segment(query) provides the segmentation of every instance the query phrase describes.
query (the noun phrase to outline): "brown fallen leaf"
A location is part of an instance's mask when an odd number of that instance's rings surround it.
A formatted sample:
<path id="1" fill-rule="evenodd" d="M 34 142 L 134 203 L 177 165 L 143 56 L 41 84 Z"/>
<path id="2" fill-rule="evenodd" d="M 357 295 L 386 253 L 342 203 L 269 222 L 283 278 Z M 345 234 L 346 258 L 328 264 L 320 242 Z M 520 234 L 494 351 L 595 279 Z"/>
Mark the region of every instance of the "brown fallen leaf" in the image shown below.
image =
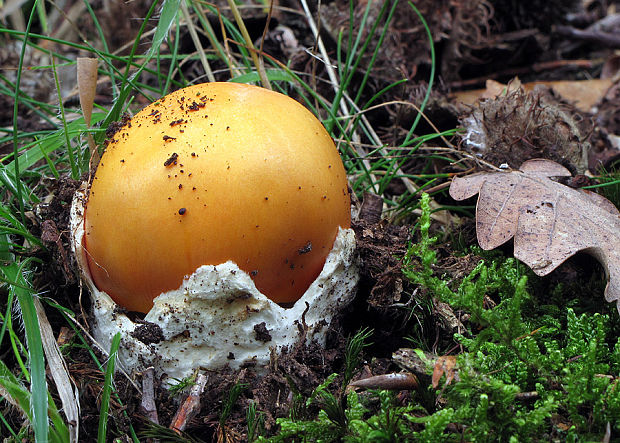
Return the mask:
<path id="1" fill-rule="evenodd" d="M 456 356 L 441 356 L 437 358 L 434 368 L 432 376 L 432 384 L 433 388 L 437 388 L 439 384 L 441 377 L 445 374 L 446 378 L 445 385 L 446 386 L 450 385 L 457 375 L 456 360 Z"/>
<path id="2" fill-rule="evenodd" d="M 581 189 L 574 189 L 552 180 L 551 177 L 563 177 L 572 175 L 567 169 L 557 163 L 543 159 L 533 159 L 523 163 L 518 171 L 481 173 L 454 179 L 450 188 L 450 195 L 457 200 L 463 200 L 479 193 L 476 211 L 477 238 L 481 247 L 486 250 L 495 248 L 506 242 L 514 236 L 514 256 L 525 263 L 539 276 L 547 275 L 568 258 L 580 251 L 591 254 L 605 267 L 608 281 L 605 291 L 605 297 L 608 302 L 617 301 L 620 313 L 620 212 L 610 201 L 595 193 Z"/>
<path id="3" fill-rule="evenodd" d="M 609 89 L 614 83 L 614 79 L 610 78 L 572 81 L 536 81 L 523 84 L 517 78 L 505 85 L 494 80 L 487 80 L 485 89 L 471 90 L 453 93 L 451 96 L 457 103 L 461 103 L 467 105 L 472 105 L 480 99 L 485 99 L 494 98 L 515 90 L 521 87 L 527 92 L 531 92 L 539 85 L 545 86 L 553 90 L 553 92 L 567 101 L 575 104 L 576 108 L 583 112 L 590 112 L 593 106 L 601 100 Z"/>

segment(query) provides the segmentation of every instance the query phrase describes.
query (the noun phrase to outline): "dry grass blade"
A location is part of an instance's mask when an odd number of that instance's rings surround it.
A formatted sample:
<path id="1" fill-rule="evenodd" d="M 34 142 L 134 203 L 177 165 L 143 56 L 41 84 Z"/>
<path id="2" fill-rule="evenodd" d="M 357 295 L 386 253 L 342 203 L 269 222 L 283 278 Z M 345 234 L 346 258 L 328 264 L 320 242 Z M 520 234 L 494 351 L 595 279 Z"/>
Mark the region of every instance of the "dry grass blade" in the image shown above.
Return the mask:
<path id="1" fill-rule="evenodd" d="M 197 52 L 202 64 L 205 71 L 207 77 L 210 82 L 214 82 L 215 78 L 205 55 L 205 52 L 203 48 L 197 33 L 192 19 L 187 6 L 186 2 L 182 1 L 181 4 L 181 10 L 185 19 L 187 28 L 190 34 L 193 43 L 196 48 Z"/>
<path id="2" fill-rule="evenodd" d="M 15 410 L 20 412 L 24 420 L 26 419 L 26 415 L 23 412 L 21 408 L 19 403 L 12 397 L 7 389 L 5 389 L 0 383 L 0 397 L 5 400 L 12 405 L 15 409 Z"/>
<path id="3" fill-rule="evenodd" d="M 266 74 L 262 60 L 255 49 L 251 38 L 234 0 L 228 0 L 228 4 L 232 12 L 239 29 L 245 41 L 247 47 L 250 51 L 250 55 L 252 59 L 261 80 L 261 85 L 265 88 L 271 90 L 272 88 Z"/>
<path id="4" fill-rule="evenodd" d="M 35 297 L 33 299 L 40 328 L 41 336 L 43 347 L 52 377 L 56 385 L 57 390 L 63 406 L 63 410 L 67 418 L 70 434 L 70 442 L 78 442 L 80 409 L 79 396 L 77 390 L 77 386 L 74 391 L 73 385 L 69 376 L 68 369 L 55 340 L 51 326 L 39 299 Z"/>
<path id="5" fill-rule="evenodd" d="M 25 23 L 25 19 L 23 13 L 21 9 L 24 4 L 27 3 L 25 0 L 9 0 L 4 3 L 0 9 L 0 20 L 5 21 L 8 16 L 12 25 L 15 29 L 21 31 L 25 31 L 26 28 Z"/>

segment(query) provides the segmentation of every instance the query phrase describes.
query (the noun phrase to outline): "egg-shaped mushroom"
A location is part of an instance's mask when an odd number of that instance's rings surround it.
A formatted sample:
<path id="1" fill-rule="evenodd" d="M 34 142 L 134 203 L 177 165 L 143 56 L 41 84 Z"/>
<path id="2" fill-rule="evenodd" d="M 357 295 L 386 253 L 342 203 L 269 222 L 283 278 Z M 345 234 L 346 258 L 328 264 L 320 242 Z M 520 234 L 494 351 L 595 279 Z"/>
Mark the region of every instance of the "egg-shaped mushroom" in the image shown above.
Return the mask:
<path id="1" fill-rule="evenodd" d="M 250 275 L 258 290 L 277 303 L 290 304 L 295 302 L 319 275 L 339 230 L 350 226 L 350 201 L 345 170 L 334 143 L 319 121 L 303 106 L 287 96 L 258 87 L 233 83 L 205 83 L 178 90 L 152 103 L 126 122 L 112 137 L 101 159 L 92 182 L 85 212 L 83 244 L 90 274 L 97 288 L 127 309 L 147 313 L 151 308 L 155 297 L 178 286 L 201 265 L 214 265 L 231 261 Z"/>

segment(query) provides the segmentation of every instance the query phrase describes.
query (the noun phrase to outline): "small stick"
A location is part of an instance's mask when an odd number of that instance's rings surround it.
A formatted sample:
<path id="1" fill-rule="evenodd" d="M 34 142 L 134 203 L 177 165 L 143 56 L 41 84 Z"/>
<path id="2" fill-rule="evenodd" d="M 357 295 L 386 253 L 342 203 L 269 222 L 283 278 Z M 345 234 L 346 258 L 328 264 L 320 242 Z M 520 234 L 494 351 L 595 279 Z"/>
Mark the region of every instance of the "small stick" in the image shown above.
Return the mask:
<path id="1" fill-rule="evenodd" d="M 157 410 L 154 398 L 154 367 L 149 367 L 143 372 L 142 383 L 142 389 L 143 393 L 141 403 L 141 408 L 149 420 L 155 424 L 159 424 Z"/>
<path id="2" fill-rule="evenodd" d="M 565 37 L 569 37 L 575 40 L 579 40 L 596 43 L 605 46 L 613 48 L 620 48 L 620 33 L 613 33 L 593 30 L 589 29 L 583 30 L 574 28 L 567 26 L 557 26 L 555 30 L 558 34 Z"/>
<path id="3" fill-rule="evenodd" d="M 370 377 L 350 383 L 349 386 L 354 387 L 368 389 L 402 390 L 410 390 L 418 388 L 418 379 L 414 374 L 403 372 L 405 373 L 394 373 L 375 376 Z"/>
<path id="4" fill-rule="evenodd" d="M 204 390 L 208 378 L 204 373 L 199 373 L 196 377 L 195 383 L 192 387 L 188 395 L 175 415 L 169 428 L 181 433 L 180 432 L 186 429 L 187 423 L 197 415 L 200 411 L 200 397 Z"/>
<path id="5" fill-rule="evenodd" d="M 517 393 L 515 395 L 515 400 L 523 401 L 532 400 L 539 398 L 539 395 L 537 391 L 531 391 L 527 392 L 523 392 Z"/>
<path id="6" fill-rule="evenodd" d="M 554 70 L 562 67 L 585 68 L 583 69 L 592 68 L 595 64 L 593 60 L 580 59 L 574 60 L 557 60 L 532 64 L 531 66 L 512 68 L 504 70 L 500 70 L 481 77 L 452 82 L 447 85 L 450 89 L 461 89 L 465 87 L 469 87 L 479 85 L 484 85 L 488 79 L 494 79 L 509 76 L 514 77 L 515 75 L 526 74 L 534 72 L 539 72 L 549 70 Z"/>

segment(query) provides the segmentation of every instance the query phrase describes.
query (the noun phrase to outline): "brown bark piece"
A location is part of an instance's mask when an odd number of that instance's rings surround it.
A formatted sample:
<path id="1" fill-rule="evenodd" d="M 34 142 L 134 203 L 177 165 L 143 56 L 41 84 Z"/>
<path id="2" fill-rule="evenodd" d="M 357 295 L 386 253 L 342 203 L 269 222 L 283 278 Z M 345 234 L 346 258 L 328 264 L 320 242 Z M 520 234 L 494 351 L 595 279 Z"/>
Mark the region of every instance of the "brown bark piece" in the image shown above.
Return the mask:
<path id="1" fill-rule="evenodd" d="M 454 179 L 450 188 L 450 196 L 459 201 L 479 194 L 476 211 L 476 225 L 478 242 L 484 250 L 494 249 L 514 237 L 514 256 L 526 264 L 538 275 L 543 276 L 550 273 L 568 258 L 580 251 L 591 254 L 603 265 L 607 273 L 608 283 L 605 290 L 605 297 L 608 302 L 617 301 L 620 313 L 620 212 L 610 201 L 599 195 L 583 189 L 574 189 L 552 180 L 552 177 L 570 176 L 570 172 L 560 164 L 544 159 L 535 159 L 524 162 L 518 171 L 481 173 Z"/>

